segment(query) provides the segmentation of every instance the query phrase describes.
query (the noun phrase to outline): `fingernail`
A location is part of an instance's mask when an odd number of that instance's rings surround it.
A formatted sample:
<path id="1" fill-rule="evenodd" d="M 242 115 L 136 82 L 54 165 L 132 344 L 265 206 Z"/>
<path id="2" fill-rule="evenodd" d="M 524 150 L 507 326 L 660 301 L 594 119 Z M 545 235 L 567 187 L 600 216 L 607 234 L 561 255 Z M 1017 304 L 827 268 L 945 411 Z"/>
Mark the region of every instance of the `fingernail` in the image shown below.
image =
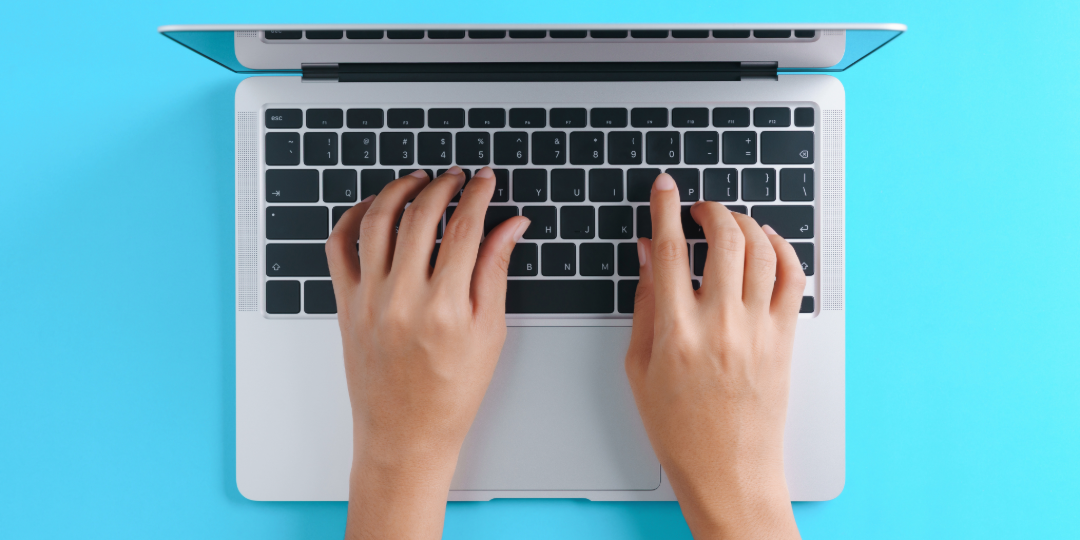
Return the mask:
<path id="1" fill-rule="evenodd" d="M 645 248 L 642 242 L 638 240 L 637 244 L 637 248 L 639 261 L 639 266 L 645 266 L 647 256 Z"/>
<path id="2" fill-rule="evenodd" d="M 459 167 L 455 165 L 456 166 L 453 166 L 447 170 L 447 174 L 451 174 L 456 176 L 463 175 L 462 169 Z"/>
<path id="3" fill-rule="evenodd" d="M 515 243 L 520 242 L 524 234 L 532 222 L 526 218 L 518 227 L 514 235 L 514 239 Z"/>
<path id="4" fill-rule="evenodd" d="M 663 173 L 657 177 L 654 183 L 654 188 L 659 191 L 663 191 L 674 190 L 676 187 L 676 183 L 670 175 Z"/>
<path id="5" fill-rule="evenodd" d="M 490 178 L 494 177 L 493 170 L 488 167 L 484 167 L 475 173 L 474 177 L 483 178 Z"/>
<path id="6" fill-rule="evenodd" d="M 767 234 L 772 235 L 778 235 L 776 232 L 770 225 L 767 224 L 762 226 L 762 230 Z"/>
<path id="7" fill-rule="evenodd" d="M 427 178 L 428 176 L 426 172 L 422 169 L 418 169 L 410 173 L 410 177 L 411 176 L 418 178 Z"/>

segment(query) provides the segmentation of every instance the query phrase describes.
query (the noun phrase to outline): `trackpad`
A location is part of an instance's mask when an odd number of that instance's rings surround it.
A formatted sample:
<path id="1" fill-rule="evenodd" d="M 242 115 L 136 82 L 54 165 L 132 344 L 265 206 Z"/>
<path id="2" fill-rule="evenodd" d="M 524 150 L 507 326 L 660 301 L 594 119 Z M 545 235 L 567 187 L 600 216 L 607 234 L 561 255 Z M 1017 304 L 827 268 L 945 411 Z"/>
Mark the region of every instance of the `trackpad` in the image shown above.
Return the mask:
<path id="1" fill-rule="evenodd" d="M 451 486 L 452 490 L 654 490 L 660 485 L 660 466 L 653 452 L 639 416 L 624 372 L 624 359 L 631 329 L 627 327 L 511 327 L 496 372 L 471 430 L 465 442 Z"/>

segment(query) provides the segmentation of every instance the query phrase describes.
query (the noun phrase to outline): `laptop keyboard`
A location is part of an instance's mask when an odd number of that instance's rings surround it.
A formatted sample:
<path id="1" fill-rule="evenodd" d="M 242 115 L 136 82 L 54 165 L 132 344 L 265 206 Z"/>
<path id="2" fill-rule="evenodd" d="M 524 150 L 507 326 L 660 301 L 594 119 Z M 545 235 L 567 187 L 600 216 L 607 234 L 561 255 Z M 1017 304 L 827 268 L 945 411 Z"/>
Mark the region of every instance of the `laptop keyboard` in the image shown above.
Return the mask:
<path id="1" fill-rule="evenodd" d="M 507 303 L 508 315 L 607 318 L 631 318 L 638 274 L 637 237 L 652 237 L 648 195 L 655 177 L 663 171 L 673 175 L 683 202 L 682 223 L 688 242 L 694 287 L 698 288 L 708 251 L 703 231 L 689 216 L 690 204 L 700 200 L 723 202 L 732 211 L 747 214 L 791 241 L 809 277 L 815 274 L 815 109 L 771 103 L 767 106 L 734 104 L 717 107 L 677 107 L 423 108 L 419 107 L 307 108 L 300 106 L 265 109 L 264 122 L 265 311 L 271 315 L 301 316 L 337 313 L 323 245 L 340 216 L 356 202 L 379 191 L 392 180 L 422 167 L 433 178 L 456 164 L 469 176 L 484 165 L 494 168 L 497 186 L 484 223 L 485 233 L 509 217 L 523 214 L 533 221 L 510 258 Z M 802 312 L 814 312 L 814 296 L 804 296 Z M 439 227 L 437 238 L 456 207 L 456 196 Z M 433 265 L 439 249 L 438 240 L 431 256 Z"/>

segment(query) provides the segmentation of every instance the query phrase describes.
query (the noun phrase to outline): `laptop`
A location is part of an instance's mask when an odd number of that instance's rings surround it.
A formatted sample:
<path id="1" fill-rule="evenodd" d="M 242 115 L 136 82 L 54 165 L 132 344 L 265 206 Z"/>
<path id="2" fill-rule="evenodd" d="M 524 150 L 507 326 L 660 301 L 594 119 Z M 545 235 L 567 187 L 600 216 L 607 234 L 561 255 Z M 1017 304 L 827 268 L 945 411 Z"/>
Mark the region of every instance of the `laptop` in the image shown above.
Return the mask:
<path id="1" fill-rule="evenodd" d="M 794 244 L 807 277 L 795 341 L 785 443 L 786 474 L 792 500 L 829 500 L 841 493 L 845 479 L 845 92 L 832 73 L 844 70 L 907 30 L 902 24 L 760 24 L 508 25 L 381 25 L 165 26 L 160 33 L 234 72 L 263 75 L 244 79 L 236 89 L 236 485 L 245 498 L 263 501 L 347 501 L 352 444 L 351 414 L 324 243 L 341 213 L 394 179 L 422 167 L 433 177 L 456 164 L 469 174 L 486 165 L 494 168 L 498 187 L 484 223 L 486 230 L 512 215 L 527 215 L 533 223 L 511 258 L 507 300 L 508 335 L 496 372 L 461 453 L 448 499 L 579 498 L 601 501 L 674 501 L 674 493 L 649 443 L 623 371 L 638 272 L 635 239 L 650 236 L 649 188 L 660 171 L 671 173 L 679 187 L 695 287 L 699 284 L 708 249 L 701 228 L 689 217 L 688 206 L 699 200 L 718 201 L 771 227 Z"/>

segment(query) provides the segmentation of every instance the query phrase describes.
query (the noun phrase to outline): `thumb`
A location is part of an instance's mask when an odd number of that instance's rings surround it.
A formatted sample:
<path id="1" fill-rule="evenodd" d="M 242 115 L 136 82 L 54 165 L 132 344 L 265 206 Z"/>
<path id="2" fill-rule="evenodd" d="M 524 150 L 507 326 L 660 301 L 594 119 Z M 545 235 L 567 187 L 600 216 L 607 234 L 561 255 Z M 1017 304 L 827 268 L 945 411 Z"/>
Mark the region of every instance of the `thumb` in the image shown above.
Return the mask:
<path id="1" fill-rule="evenodd" d="M 505 307 L 508 267 L 512 251 L 530 224 L 530 219 L 521 216 L 509 219 L 494 228 L 486 237 L 479 250 L 472 278 L 471 298 L 473 303 L 474 312 L 486 312 L 492 315 L 505 315 Z"/>
<path id="2" fill-rule="evenodd" d="M 633 327 L 625 365 L 628 377 L 632 386 L 637 386 L 637 381 L 644 377 L 651 357 L 654 327 L 654 294 L 652 266 L 650 256 L 652 252 L 650 239 L 642 238 L 638 240 L 639 274 L 639 279 L 635 295 Z"/>

